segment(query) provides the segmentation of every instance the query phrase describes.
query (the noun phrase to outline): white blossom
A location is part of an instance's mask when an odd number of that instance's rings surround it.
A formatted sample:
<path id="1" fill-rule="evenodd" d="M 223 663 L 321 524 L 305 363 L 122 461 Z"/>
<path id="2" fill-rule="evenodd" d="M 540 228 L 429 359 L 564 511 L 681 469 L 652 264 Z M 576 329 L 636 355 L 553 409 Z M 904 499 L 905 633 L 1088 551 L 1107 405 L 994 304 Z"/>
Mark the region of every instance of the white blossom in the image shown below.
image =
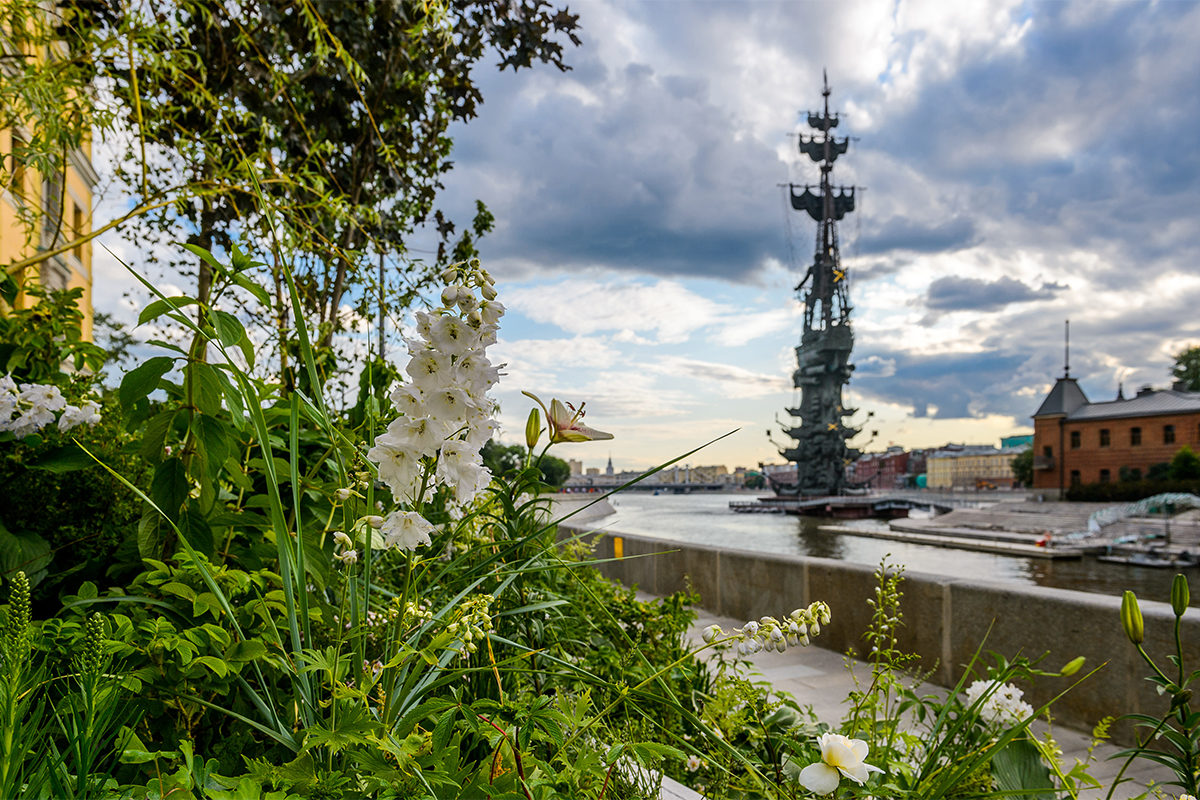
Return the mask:
<path id="1" fill-rule="evenodd" d="M 396 511 L 386 516 L 380 531 L 384 536 L 387 547 L 405 550 L 413 550 L 420 546 L 430 544 L 430 536 L 435 532 L 435 528 L 416 511 Z"/>

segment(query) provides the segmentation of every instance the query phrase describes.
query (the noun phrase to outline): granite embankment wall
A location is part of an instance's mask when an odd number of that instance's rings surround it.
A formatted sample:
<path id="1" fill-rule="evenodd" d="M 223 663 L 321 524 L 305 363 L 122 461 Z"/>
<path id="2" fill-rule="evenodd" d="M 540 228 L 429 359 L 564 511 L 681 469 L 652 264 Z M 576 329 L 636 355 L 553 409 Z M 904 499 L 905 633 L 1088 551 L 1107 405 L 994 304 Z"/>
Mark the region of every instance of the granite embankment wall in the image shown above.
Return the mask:
<path id="1" fill-rule="evenodd" d="M 933 670 L 930 681 L 952 687 L 978 647 L 1004 655 L 1046 656 L 1041 666 L 1054 671 L 1081 654 L 1087 661 L 1076 679 L 1097 666 L 1104 666 L 1054 705 L 1055 718 L 1074 729 L 1089 730 L 1103 717 L 1135 712 L 1158 714 L 1166 707 L 1145 677 L 1148 669 L 1122 631 L 1119 598 L 1067 590 L 905 572 L 903 607 L 905 624 L 899 632 L 899 647 L 920 656 L 924 670 Z M 661 596 L 690 587 L 701 597 L 700 606 L 716 614 L 746 620 L 769 614 L 777 617 L 817 599 L 831 607 L 832 621 L 815 641 L 816 645 L 840 652 L 866 650 L 861 636 L 869 624 L 872 610 L 865 600 L 874 596 L 874 568 L 835 560 L 720 548 L 608 531 L 591 534 L 598 559 L 615 559 L 599 566 L 605 575 Z M 1173 616 L 1169 604 L 1140 599 L 1145 623 L 1145 648 L 1170 675 L 1174 672 L 1165 656 L 1174 649 Z M 1191 670 L 1200 664 L 1200 610 L 1195 609 L 1182 619 L 1185 665 Z M 1067 687 L 1070 679 L 1041 677 L 1033 687 L 1025 687 L 1027 699 L 1037 707 Z M 574 535 L 591 530 L 585 525 L 565 523 L 561 529 Z M 1118 741 L 1130 742 L 1131 729 L 1123 724 L 1115 731 Z M 1172 573 L 1163 571 L 1163 597 L 1167 596 Z"/>

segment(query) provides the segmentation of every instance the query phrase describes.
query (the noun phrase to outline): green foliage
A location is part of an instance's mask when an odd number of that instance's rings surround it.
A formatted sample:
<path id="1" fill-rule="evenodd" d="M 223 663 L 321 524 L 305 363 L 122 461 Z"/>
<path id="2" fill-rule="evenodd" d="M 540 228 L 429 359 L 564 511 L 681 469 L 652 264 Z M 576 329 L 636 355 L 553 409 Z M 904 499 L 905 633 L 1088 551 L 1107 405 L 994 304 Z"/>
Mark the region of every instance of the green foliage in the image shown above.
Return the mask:
<path id="1" fill-rule="evenodd" d="M 1170 462 L 1170 479 L 1178 481 L 1200 481 L 1200 457 L 1189 446 L 1185 445 L 1178 450 Z"/>
<path id="2" fill-rule="evenodd" d="M 1173 378 L 1178 381 L 1182 381 L 1186 390 L 1193 392 L 1200 392 L 1200 346 L 1190 346 L 1173 355 L 1175 362 L 1171 371 Z"/>
<path id="3" fill-rule="evenodd" d="M 1147 680 L 1155 684 L 1163 703 L 1163 709 L 1157 714 L 1139 713 L 1126 715 L 1121 718 L 1130 721 L 1139 729 L 1136 744 L 1114 757 L 1124 758 L 1123 764 L 1112 783 L 1107 798 L 1122 784 L 1125 771 L 1134 760 L 1142 759 L 1166 766 L 1174 773 L 1174 779 L 1165 784 L 1180 787 L 1182 792 L 1195 796 L 1200 790 L 1200 712 L 1191 709 L 1192 691 L 1189 687 L 1200 674 L 1185 667 L 1183 643 L 1181 637 L 1181 620 L 1187 609 L 1188 583 L 1185 575 L 1177 574 L 1173 580 L 1171 593 L 1174 618 L 1174 651 L 1168 655 L 1169 666 L 1164 669 L 1146 652 L 1139 636 L 1130 636 L 1131 642 L 1150 670 Z M 1140 623 L 1141 616 L 1134 593 L 1126 591 L 1121 620 L 1126 618 L 1126 605 Z"/>
<path id="4" fill-rule="evenodd" d="M 25 290 L 27 297 L 35 298 L 36 302 L 26 307 L 11 309 L 0 315 L 0 375 L 9 374 L 18 382 L 64 384 L 73 378 L 63 370 L 63 365 L 70 365 L 76 373 L 97 371 L 104 363 L 105 351 L 82 337 L 83 315 L 78 306 L 84 290 L 76 288 L 65 291 L 47 291 L 35 285 L 26 285 Z"/>
<path id="5" fill-rule="evenodd" d="M 1033 480 L 1033 464 L 1034 456 L 1032 448 L 1022 452 L 1012 459 L 1011 464 L 1012 473 L 1015 479 L 1025 486 L 1032 486 Z"/>

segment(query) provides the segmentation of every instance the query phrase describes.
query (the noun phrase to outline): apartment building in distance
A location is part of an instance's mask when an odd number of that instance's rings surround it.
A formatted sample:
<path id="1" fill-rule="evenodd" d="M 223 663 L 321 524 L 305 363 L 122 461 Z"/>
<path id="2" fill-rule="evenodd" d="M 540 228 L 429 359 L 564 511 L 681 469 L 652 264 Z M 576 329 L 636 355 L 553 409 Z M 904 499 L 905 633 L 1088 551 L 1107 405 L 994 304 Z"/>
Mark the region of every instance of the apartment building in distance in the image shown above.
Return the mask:
<path id="1" fill-rule="evenodd" d="M 1143 388 L 1127 399 L 1119 388 L 1115 400 L 1092 403 L 1069 373 L 1059 378 L 1034 415 L 1034 488 L 1061 493 L 1073 485 L 1114 482 L 1124 475 L 1133 480 L 1143 479 L 1151 466 L 1168 462 L 1185 445 L 1200 452 L 1200 392 L 1188 392 L 1179 381 L 1170 389 Z"/>
<path id="2" fill-rule="evenodd" d="M 25 166 L 25 149 L 33 134 L 26 125 L 0 129 L 0 266 L 11 272 L 21 288 L 34 281 L 49 289 L 82 288 L 83 336 L 91 340 L 94 315 L 92 300 L 92 247 L 90 242 L 76 244 L 37 264 L 14 272 L 10 266 L 38 253 L 61 248 L 92 231 L 93 191 L 99 179 L 91 160 L 91 143 L 89 138 L 67 155 L 62 169 L 51 175 L 44 175 Z M 54 59 L 55 47 L 41 49 L 14 41 L 7 31 L 0 32 L 0 70 L 0 80 L 4 80 L 4 63 L 16 58 Z M 28 300 L 22 291 L 14 302 L 21 308 Z"/>
<path id="3" fill-rule="evenodd" d="M 928 489 L 962 490 L 1015 488 L 1017 482 L 1012 470 L 1012 460 L 1028 449 L 1028 445 L 997 448 L 991 445 L 950 444 L 928 454 L 926 464 L 926 485 Z"/>

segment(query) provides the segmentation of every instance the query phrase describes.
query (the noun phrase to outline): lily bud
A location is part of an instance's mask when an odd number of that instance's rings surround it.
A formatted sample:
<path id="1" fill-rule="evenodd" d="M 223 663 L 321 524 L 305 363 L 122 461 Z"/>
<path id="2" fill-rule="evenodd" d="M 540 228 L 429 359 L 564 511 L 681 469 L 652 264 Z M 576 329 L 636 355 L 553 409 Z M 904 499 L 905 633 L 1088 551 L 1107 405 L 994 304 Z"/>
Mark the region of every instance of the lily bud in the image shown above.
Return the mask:
<path id="1" fill-rule="evenodd" d="M 1060 671 L 1060 675 L 1065 677 L 1073 675 L 1079 671 L 1085 661 L 1085 656 L 1078 656 L 1062 667 Z"/>
<path id="2" fill-rule="evenodd" d="M 1182 616 L 1188 607 L 1190 602 L 1190 595 L 1188 582 L 1185 575 L 1181 574 L 1176 574 L 1172 583 L 1170 598 L 1174 614 L 1178 617 Z"/>
<path id="3" fill-rule="evenodd" d="M 535 407 L 530 410 L 525 430 L 525 439 L 528 449 L 532 451 L 536 446 L 540 437 L 541 429 L 539 408 Z"/>
<path id="4" fill-rule="evenodd" d="M 1122 626 L 1127 636 L 1133 644 L 1140 644 L 1144 639 L 1144 622 L 1136 596 L 1132 591 L 1126 590 L 1123 596 L 1121 610 L 1121 618 Z"/>

